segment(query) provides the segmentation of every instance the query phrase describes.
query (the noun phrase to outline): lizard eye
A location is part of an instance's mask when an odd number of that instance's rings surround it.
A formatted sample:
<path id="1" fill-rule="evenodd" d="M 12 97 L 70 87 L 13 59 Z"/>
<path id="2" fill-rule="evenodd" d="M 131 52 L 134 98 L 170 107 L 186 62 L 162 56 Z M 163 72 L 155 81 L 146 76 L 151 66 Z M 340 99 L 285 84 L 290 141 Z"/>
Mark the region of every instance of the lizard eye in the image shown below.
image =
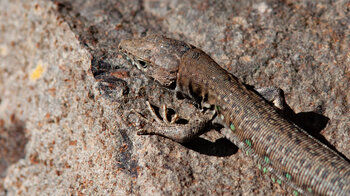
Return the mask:
<path id="1" fill-rule="evenodd" d="M 143 68 L 147 68 L 147 63 L 145 61 L 139 60 L 138 59 L 139 66 L 140 64 Z"/>

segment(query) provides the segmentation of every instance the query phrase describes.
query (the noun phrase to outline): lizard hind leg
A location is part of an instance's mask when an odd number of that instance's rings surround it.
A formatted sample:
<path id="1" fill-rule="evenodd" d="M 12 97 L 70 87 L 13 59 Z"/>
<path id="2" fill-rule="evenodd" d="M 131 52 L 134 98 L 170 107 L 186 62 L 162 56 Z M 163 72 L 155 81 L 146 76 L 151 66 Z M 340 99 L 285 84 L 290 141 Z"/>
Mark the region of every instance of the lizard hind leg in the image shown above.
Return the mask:
<path id="1" fill-rule="evenodd" d="M 165 137 L 177 142 L 182 143 L 186 142 L 194 138 L 202 133 L 205 128 L 212 119 L 214 115 L 213 111 L 204 113 L 199 112 L 188 120 L 188 122 L 184 124 L 176 123 L 178 118 L 179 118 L 177 114 L 174 115 L 170 121 L 167 118 L 167 109 L 166 105 L 163 105 L 160 110 L 161 119 L 158 117 L 155 111 L 149 102 L 147 102 L 148 109 L 153 117 L 154 121 L 150 123 L 150 120 L 146 119 L 148 122 L 143 129 L 138 131 L 137 135 L 157 135 Z"/>
<path id="2" fill-rule="evenodd" d="M 269 102 L 271 102 L 275 105 L 274 106 L 281 110 L 283 110 L 285 109 L 284 102 L 285 104 L 284 94 L 283 90 L 279 88 L 272 86 L 268 86 L 270 87 L 255 88 L 256 91 L 265 99 Z"/>

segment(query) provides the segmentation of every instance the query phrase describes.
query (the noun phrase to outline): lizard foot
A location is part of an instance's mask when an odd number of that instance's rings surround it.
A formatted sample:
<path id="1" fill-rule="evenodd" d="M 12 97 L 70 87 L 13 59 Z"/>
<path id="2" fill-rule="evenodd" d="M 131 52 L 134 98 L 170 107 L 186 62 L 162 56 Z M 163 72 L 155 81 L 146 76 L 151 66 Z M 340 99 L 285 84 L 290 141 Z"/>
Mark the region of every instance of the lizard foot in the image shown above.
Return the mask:
<path id="1" fill-rule="evenodd" d="M 169 111 L 166 105 L 167 104 L 162 104 L 162 105 L 159 110 L 159 113 L 160 117 L 158 116 L 156 111 L 155 110 L 149 102 L 150 101 L 146 101 L 146 103 L 147 107 L 151 114 L 154 120 L 158 122 L 160 124 L 164 124 L 162 123 L 169 124 L 175 124 L 178 119 L 179 121 L 179 117 L 178 114 L 171 115 L 167 112 Z M 170 118 L 170 121 L 167 119 Z"/>
<path id="2" fill-rule="evenodd" d="M 172 115 L 174 116 L 168 114 L 169 109 L 164 104 L 160 107 L 159 112 L 160 117 L 158 117 L 157 113 L 150 103 L 147 101 L 146 103 L 149 111 L 153 117 L 152 121 L 147 119 L 139 114 L 137 114 L 148 122 L 143 128 L 136 133 L 139 135 L 159 135 L 173 140 L 182 143 L 188 141 L 202 133 L 204 129 L 213 118 L 215 114 L 215 111 L 208 111 L 204 113 L 200 112 L 197 113 L 188 120 L 183 121 L 179 123 L 181 119 L 177 114 Z M 167 120 L 170 115 L 171 119 Z"/>

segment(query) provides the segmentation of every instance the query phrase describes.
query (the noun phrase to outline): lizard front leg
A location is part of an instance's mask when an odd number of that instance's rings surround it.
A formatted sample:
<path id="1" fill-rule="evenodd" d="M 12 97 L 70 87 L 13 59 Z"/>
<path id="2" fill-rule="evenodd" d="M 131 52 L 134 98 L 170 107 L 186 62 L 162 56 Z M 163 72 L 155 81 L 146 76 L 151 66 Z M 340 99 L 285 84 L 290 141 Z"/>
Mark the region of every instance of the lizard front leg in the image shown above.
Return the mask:
<path id="1" fill-rule="evenodd" d="M 138 135 L 157 135 L 165 137 L 177 142 L 182 143 L 186 142 L 196 137 L 202 133 L 206 126 L 208 126 L 211 121 L 215 115 L 215 111 L 211 110 L 207 110 L 207 111 L 203 113 L 198 111 L 193 116 L 189 118 L 187 123 L 183 124 L 177 122 L 178 116 L 176 113 L 173 118 L 169 121 L 167 117 L 167 109 L 166 105 L 163 105 L 160 112 L 161 118 L 158 117 L 154 109 L 148 101 L 146 103 L 150 112 L 154 119 L 150 120 L 144 118 L 148 123 L 143 129 L 138 131 Z"/>
<path id="2" fill-rule="evenodd" d="M 179 117 L 177 113 L 168 121 L 167 105 L 163 104 L 159 112 L 160 117 L 158 117 L 157 113 L 152 106 L 147 100 L 146 104 L 149 111 L 153 118 L 152 120 L 144 118 L 148 123 L 142 130 L 138 131 L 138 135 L 157 135 L 165 137 L 171 139 L 176 142 L 183 143 L 192 139 L 203 133 L 203 129 L 211 123 L 217 123 L 222 125 L 225 127 L 220 131 L 226 138 L 237 145 L 238 143 L 234 138 L 230 138 L 232 129 L 232 127 L 226 127 L 224 123 L 221 121 L 220 116 L 217 116 L 214 110 L 205 109 L 196 111 L 194 115 L 190 117 L 187 123 L 183 124 L 177 123 Z M 272 87 L 264 87 L 262 88 L 254 88 L 258 93 L 268 101 L 273 103 L 276 107 L 283 111 L 284 107 L 283 106 L 284 102 L 283 92 L 280 88 Z"/>

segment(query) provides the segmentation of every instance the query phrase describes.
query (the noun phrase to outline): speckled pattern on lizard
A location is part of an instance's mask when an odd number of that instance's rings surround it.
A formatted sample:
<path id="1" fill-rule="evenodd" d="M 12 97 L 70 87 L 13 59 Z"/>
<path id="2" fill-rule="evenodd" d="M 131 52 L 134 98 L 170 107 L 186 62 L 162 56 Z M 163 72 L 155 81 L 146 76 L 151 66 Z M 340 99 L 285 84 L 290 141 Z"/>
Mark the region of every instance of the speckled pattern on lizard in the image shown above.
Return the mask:
<path id="1" fill-rule="evenodd" d="M 196 101 L 203 111 L 213 111 L 215 119 L 222 123 L 225 128 L 221 133 L 252 157 L 264 171 L 272 172 L 280 181 L 285 182 L 294 189 L 293 195 L 350 195 L 350 164 L 335 152 L 311 136 L 305 131 L 278 113 L 275 107 L 270 104 L 261 96 L 247 87 L 233 75 L 221 67 L 209 56 L 201 50 L 185 42 L 158 35 L 151 35 L 146 37 L 122 41 L 119 46 L 120 51 L 134 64 L 147 75 L 166 87 L 172 87 L 176 85 L 175 91 L 182 94 L 187 98 Z M 184 142 L 198 135 L 203 127 L 202 122 L 201 126 L 189 126 L 190 129 L 169 129 L 165 128 L 150 130 L 143 130 L 138 134 L 154 134 L 163 136 L 178 142 Z M 205 123 L 209 118 L 204 118 Z"/>

